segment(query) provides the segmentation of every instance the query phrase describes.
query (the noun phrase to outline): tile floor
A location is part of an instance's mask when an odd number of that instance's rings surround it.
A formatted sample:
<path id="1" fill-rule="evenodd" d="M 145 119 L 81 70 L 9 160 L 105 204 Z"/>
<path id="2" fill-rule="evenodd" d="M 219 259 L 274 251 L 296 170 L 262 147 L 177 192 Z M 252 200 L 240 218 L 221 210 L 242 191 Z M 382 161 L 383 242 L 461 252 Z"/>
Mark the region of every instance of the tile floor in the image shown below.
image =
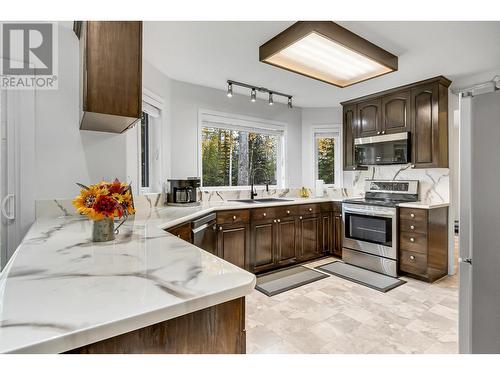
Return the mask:
<path id="1" fill-rule="evenodd" d="M 452 275 L 430 284 L 409 278 L 403 278 L 407 283 L 386 293 L 380 292 L 334 276 L 315 282 L 269 298 L 256 290 L 247 297 L 247 353 L 359 353 L 441 353 L 458 353 L 458 275 Z M 327 258 L 306 265 L 311 268 L 331 261 L 335 258 Z"/>

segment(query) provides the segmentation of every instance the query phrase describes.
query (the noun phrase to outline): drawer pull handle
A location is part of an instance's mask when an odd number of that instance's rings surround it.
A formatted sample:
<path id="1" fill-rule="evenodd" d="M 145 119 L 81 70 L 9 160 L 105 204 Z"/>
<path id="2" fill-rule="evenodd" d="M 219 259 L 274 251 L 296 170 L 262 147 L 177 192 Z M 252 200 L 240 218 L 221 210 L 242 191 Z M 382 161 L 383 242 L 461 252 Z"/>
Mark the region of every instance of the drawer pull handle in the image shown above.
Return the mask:
<path id="1" fill-rule="evenodd" d="M 411 218 L 415 218 L 415 214 L 413 213 L 411 213 L 410 216 Z"/>
<path id="2" fill-rule="evenodd" d="M 176 236 L 179 238 L 181 238 L 181 235 L 179 234 Z"/>
<path id="3" fill-rule="evenodd" d="M 266 217 L 267 215 L 268 214 L 264 212 L 263 215 L 263 217 Z"/>
<path id="4" fill-rule="evenodd" d="M 378 130 L 377 135 L 380 135 L 382 133 L 379 131 Z"/>
<path id="5" fill-rule="evenodd" d="M 411 255 L 410 258 L 410 260 L 415 260 L 415 256 Z"/>
<path id="6" fill-rule="evenodd" d="M 222 231 L 223 229 L 223 227 L 221 226 L 219 226 L 219 231 Z"/>
<path id="7" fill-rule="evenodd" d="M 234 216 L 232 217 L 233 221 L 237 219 L 237 218 L 238 217 Z"/>
<path id="8" fill-rule="evenodd" d="M 412 236 L 410 239 L 410 242 L 415 242 L 415 240 Z"/>
<path id="9" fill-rule="evenodd" d="M 290 210 L 287 210 L 286 212 L 289 216 L 290 214 Z"/>
<path id="10" fill-rule="evenodd" d="M 278 221 L 275 219 L 272 221 L 275 223 Z"/>
<path id="11" fill-rule="evenodd" d="M 413 230 L 415 229 L 415 226 L 414 225 L 410 225 L 410 229 Z"/>
<path id="12" fill-rule="evenodd" d="M 314 210 L 311 208 L 309 208 L 309 212 L 312 212 Z"/>
<path id="13" fill-rule="evenodd" d="M 299 220 L 302 220 L 304 218 L 301 216 L 300 215 Z"/>
<path id="14" fill-rule="evenodd" d="M 280 223 L 280 219 L 277 219 L 277 222 Z"/>

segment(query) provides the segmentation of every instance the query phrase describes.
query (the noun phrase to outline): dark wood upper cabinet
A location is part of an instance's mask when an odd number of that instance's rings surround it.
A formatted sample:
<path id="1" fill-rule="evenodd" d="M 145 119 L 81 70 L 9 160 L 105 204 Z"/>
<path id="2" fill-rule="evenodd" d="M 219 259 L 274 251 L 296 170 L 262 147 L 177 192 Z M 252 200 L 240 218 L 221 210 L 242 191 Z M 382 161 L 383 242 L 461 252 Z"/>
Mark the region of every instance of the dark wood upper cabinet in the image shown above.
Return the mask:
<path id="1" fill-rule="evenodd" d="M 343 106 L 343 158 L 344 170 L 351 170 L 356 169 L 354 161 L 354 141 L 355 135 L 357 131 L 357 118 L 356 114 L 357 110 L 355 103 L 354 105 L 347 105 Z"/>
<path id="2" fill-rule="evenodd" d="M 142 106 L 142 22 L 128 21 L 82 21 L 78 29 L 80 41 L 82 100 L 82 115 L 80 129 L 117 133 L 121 133 L 126 130 L 141 118 Z"/>
<path id="3" fill-rule="evenodd" d="M 410 131 L 410 89 L 396 93 L 387 95 L 382 98 L 382 128 L 381 130 L 382 134 L 389 134 Z"/>
<path id="4" fill-rule="evenodd" d="M 357 127 L 357 133 L 354 133 L 356 138 L 359 137 L 366 137 L 373 136 L 377 135 L 381 133 L 381 99 L 377 97 L 377 99 L 361 102 L 357 104 L 357 111 L 358 115 L 357 118 L 358 122 Z"/>
<path id="5" fill-rule="evenodd" d="M 343 107 L 343 128 L 344 170 L 357 170 L 355 163 L 354 139 L 358 137 L 364 137 L 403 132 L 409 132 L 411 143 L 411 162 L 417 168 L 448 168 L 448 88 L 452 82 L 442 76 L 358 98 L 341 103 Z"/>

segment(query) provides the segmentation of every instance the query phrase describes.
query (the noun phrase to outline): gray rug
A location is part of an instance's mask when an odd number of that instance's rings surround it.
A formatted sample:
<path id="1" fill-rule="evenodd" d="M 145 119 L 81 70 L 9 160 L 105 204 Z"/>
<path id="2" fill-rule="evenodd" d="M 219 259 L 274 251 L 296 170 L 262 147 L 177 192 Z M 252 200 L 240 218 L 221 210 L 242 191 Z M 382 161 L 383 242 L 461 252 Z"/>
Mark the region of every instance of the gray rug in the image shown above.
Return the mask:
<path id="1" fill-rule="evenodd" d="M 345 279 L 371 288 L 385 293 L 386 292 L 406 283 L 405 281 L 385 275 L 338 261 L 335 261 L 315 268 L 322 271 Z"/>
<path id="2" fill-rule="evenodd" d="M 295 267 L 275 272 L 257 277 L 257 281 L 255 289 L 269 296 L 272 296 L 324 278 L 329 277 L 328 275 L 302 266 Z"/>

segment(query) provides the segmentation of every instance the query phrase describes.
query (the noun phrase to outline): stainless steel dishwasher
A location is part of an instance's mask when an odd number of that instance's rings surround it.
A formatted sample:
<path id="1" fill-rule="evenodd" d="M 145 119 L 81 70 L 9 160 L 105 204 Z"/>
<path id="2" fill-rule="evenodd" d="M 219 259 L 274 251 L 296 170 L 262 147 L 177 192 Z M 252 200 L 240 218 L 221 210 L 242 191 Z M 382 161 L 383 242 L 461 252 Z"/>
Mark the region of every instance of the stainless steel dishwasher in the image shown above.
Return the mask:
<path id="1" fill-rule="evenodd" d="M 217 256 L 217 243 L 216 220 L 216 213 L 211 214 L 207 215 L 193 221 L 192 222 L 192 232 L 193 244 Z"/>

